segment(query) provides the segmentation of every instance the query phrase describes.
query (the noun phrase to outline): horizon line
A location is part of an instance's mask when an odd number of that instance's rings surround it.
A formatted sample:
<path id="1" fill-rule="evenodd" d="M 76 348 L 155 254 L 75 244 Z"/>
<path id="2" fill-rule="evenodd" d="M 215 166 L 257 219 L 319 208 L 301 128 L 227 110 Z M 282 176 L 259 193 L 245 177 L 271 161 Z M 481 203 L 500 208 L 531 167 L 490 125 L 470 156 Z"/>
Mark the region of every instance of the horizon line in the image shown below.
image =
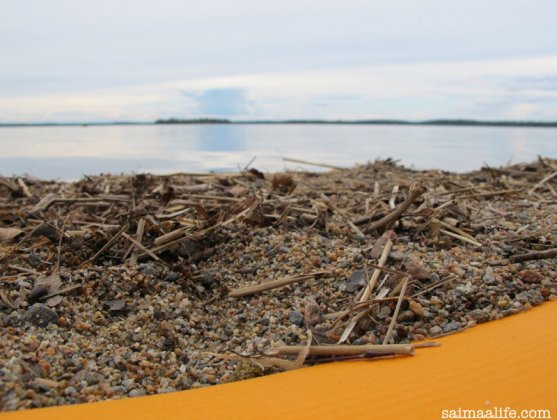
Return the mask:
<path id="1" fill-rule="evenodd" d="M 276 119 L 240 120 L 206 117 L 188 119 L 178 118 L 158 119 L 154 121 L 116 121 L 62 122 L 0 122 L 0 127 L 35 127 L 58 126 L 104 126 L 127 125 L 190 125 L 240 124 L 272 124 L 276 125 L 299 124 L 338 125 L 418 125 L 473 126 L 518 127 L 557 127 L 557 121 L 513 120 L 499 120 L 449 119 L 408 120 L 400 119 L 357 119 L 353 120 L 345 119 Z"/>

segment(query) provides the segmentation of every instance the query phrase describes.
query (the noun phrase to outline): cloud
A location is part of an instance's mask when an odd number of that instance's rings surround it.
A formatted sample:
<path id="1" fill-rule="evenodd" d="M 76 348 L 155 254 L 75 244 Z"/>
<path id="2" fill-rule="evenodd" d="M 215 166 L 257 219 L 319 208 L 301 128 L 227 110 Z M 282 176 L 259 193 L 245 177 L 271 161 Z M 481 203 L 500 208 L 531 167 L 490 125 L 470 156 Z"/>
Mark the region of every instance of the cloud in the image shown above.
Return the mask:
<path id="1" fill-rule="evenodd" d="M 535 119 L 534 116 L 538 115 L 540 107 L 536 105 L 529 103 L 519 103 L 512 106 L 509 111 L 509 115 L 511 118 L 520 120 Z"/>
<path id="2" fill-rule="evenodd" d="M 93 89 L 68 92 L 30 93 L 26 95 L 0 94 L 0 113 L 2 121 L 44 121 L 151 120 L 174 117 L 193 118 L 198 117 L 282 119 L 297 118 L 359 119 L 364 118 L 395 118 L 410 119 L 455 118 L 498 119 L 531 118 L 537 120 L 557 120 L 557 90 L 553 88 L 557 71 L 557 55 L 499 60 L 445 61 L 394 65 L 356 66 L 270 72 L 256 72 L 229 76 L 176 79 L 158 83 L 133 85 L 112 89 Z M 537 109 L 525 108 L 522 104 L 537 105 Z"/>
<path id="3" fill-rule="evenodd" d="M 249 106 L 249 102 L 246 96 L 244 89 L 236 88 L 217 88 L 205 90 L 201 93 L 191 92 L 184 92 L 184 95 L 192 98 L 197 102 L 198 112 L 198 116 L 232 117 L 245 114 L 248 110 Z"/>

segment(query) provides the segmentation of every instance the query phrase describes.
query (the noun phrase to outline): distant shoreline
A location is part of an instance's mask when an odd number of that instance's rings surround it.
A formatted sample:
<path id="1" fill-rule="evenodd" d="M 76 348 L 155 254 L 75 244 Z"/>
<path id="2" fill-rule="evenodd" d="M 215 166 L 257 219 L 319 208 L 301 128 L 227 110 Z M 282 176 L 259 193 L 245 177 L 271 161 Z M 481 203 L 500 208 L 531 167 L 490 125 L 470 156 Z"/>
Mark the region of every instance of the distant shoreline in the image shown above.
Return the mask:
<path id="1" fill-rule="evenodd" d="M 534 121 L 489 121 L 454 119 L 443 119 L 418 121 L 396 120 L 236 120 L 204 118 L 198 119 L 161 119 L 154 122 L 101 122 L 67 123 L 0 123 L 0 128 L 5 127 L 22 127 L 81 126 L 85 127 L 90 126 L 114 126 L 159 125 L 216 125 L 220 124 L 243 125 L 360 125 L 400 125 L 423 126 L 468 126 L 491 127 L 526 127 L 557 128 L 557 121 L 548 122 Z"/>

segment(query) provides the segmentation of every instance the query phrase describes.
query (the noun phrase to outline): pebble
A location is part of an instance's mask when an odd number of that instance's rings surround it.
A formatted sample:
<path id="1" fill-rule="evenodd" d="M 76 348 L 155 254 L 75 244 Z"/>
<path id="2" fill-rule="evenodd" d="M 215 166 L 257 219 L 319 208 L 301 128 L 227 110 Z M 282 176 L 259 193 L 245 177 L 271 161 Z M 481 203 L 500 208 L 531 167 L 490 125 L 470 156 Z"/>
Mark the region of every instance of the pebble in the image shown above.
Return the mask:
<path id="1" fill-rule="evenodd" d="M 321 309 L 314 299 L 310 299 L 306 301 L 304 312 L 304 321 L 307 326 L 313 326 L 321 322 L 323 315 Z"/>
<path id="2" fill-rule="evenodd" d="M 518 275 L 521 279 L 523 281 L 526 283 L 539 283 L 543 280 L 544 276 L 537 270 L 530 269 L 526 269 L 519 272 Z"/>
<path id="3" fill-rule="evenodd" d="M 297 326 L 302 327 L 304 326 L 304 315 L 297 311 L 292 311 L 289 315 L 289 321 L 293 324 Z"/>
<path id="4" fill-rule="evenodd" d="M 488 312 L 484 310 L 480 309 L 477 309 L 470 311 L 469 314 L 473 319 L 479 323 L 488 321 L 490 316 Z"/>
<path id="5" fill-rule="evenodd" d="M 77 391 L 73 386 L 69 386 L 64 389 L 64 394 L 67 396 L 73 395 L 73 394 L 77 393 Z"/>
<path id="6" fill-rule="evenodd" d="M 430 304 L 436 308 L 438 309 L 442 307 L 443 306 L 443 302 L 440 298 L 436 296 L 432 296 L 430 299 Z"/>
<path id="7" fill-rule="evenodd" d="M 400 313 L 397 319 L 398 322 L 410 322 L 414 320 L 416 316 L 414 312 L 410 310 L 407 310 Z"/>
<path id="8" fill-rule="evenodd" d="M 416 316 L 420 317 L 424 317 L 425 313 L 424 314 L 424 309 L 420 303 L 415 301 L 410 301 L 409 304 L 409 310 L 413 312 Z"/>
<path id="9" fill-rule="evenodd" d="M 127 394 L 131 397 L 137 397 L 144 396 L 146 395 L 146 391 L 142 389 L 133 389 Z"/>
<path id="10" fill-rule="evenodd" d="M 154 275 L 158 274 L 158 270 L 149 263 L 144 263 L 139 265 L 140 270 L 143 274 L 150 275 Z"/>
<path id="11" fill-rule="evenodd" d="M 443 328 L 443 332 L 447 333 L 456 331 L 460 329 L 461 329 L 461 324 L 458 322 L 448 322 Z"/>
<path id="12" fill-rule="evenodd" d="M 536 290 L 530 290 L 519 293 L 515 297 L 515 299 L 519 301 L 520 303 L 524 304 L 529 303 L 533 305 L 537 305 L 541 304 L 544 300 L 543 296 L 540 291 Z"/>
<path id="13" fill-rule="evenodd" d="M 506 308 L 509 304 L 508 300 L 504 299 L 502 299 L 497 301 L 497 306 L 500 308 Z"/>
<path id="14" fill-rule="evenodd" d="M 429 333 L 431 336 L 435 336 L 440 334 L 444 331 L 443 330 L 440 326 L 436 325 L 429 329 Z"/>
<path id="15" fill-rule="evenodd" d="M 492 267 L 487 267 L 485 270 L 482 280 L 487 284 L 493 284 L 497 283 L 496 277 L 495 276 L 494 271 Z"/>
<path id="16" fill-rule="evenodd" d="M 355 270 L 351 275 L 349 280 L 346 284 L 346 291 L 352 293 L 358 290 L 364 286 L 366 281 L 365 273 L 364 270 Z"/>
<path id="17" fill-rule="evenodd" d="M 178 273 L 172 272 L 165 276 L 164 281 L 171 282 L 176 282 L 180 277 L 180 275 Z"/>
<path id="18" fill-rule="evenodd" d="M 21 319 L 22 323 L 30 323 L 38 327 L 45 327 L 50 324 L 57 324 L 59 320 L 59 316 L 55 310 L 42 303 L 35 303 L 25 312 Z"/>

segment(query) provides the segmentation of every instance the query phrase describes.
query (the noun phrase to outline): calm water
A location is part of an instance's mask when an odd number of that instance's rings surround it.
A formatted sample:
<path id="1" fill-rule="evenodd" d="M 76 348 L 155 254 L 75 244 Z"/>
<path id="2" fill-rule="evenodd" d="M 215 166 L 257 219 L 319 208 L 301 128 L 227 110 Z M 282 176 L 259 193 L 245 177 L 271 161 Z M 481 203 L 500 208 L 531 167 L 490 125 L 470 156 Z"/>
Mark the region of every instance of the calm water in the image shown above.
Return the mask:
<path id="1" fill-rule="evenodd" d="M 433 168 L 456 171 L 478 169 L 484 164 L 499 166 L 509 162 L 532 161 L 539 155 L 557 158 L 557 129 L 533 128 L 408 126 L 260 125 L 194 125 L 160 126 L 49 127 L 0 128 L 0 175 L 27 174 L 42 178 L 79 179 L 83 174 L 146 172 L 158 173 L 222 171 L 235 171 L 243 167 L 256 157 L 252 166 L 264 172 L 288 169 L 320 169 L 281 160 L 286 157 L 341 166 L 349 166 L 380 158 L 395 158 L 406 164 L 420 169 Z"/>

